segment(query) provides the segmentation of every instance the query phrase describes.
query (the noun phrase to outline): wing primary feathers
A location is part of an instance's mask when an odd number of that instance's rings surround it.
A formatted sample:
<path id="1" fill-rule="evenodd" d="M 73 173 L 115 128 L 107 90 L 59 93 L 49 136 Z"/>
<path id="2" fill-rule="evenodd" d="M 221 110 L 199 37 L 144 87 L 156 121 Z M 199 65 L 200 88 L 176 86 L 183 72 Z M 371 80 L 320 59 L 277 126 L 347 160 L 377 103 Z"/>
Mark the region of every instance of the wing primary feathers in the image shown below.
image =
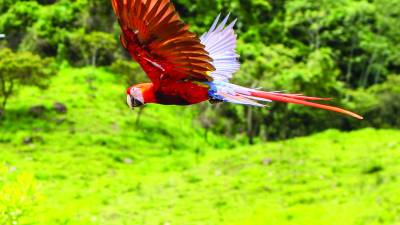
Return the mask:
<path id="1" fill-rule="evenodd" d="M 240 64 L 238 60 L 238 54 L 236 54 L 236 35 L 233 30 L 234 24 L 235 26 L 237 19 L 234 20 L 226 26 L 230 16 L 229 14 L 219 23 L 220 15 L 218 15 L 214 22 L 209 31 L 201 36 L 201 43 L 205 45 L 205 49 L 213 60 L 212 63 L 216 70 L 210 73 L 214 80 L 228 81 L 233 75 L 240 67 Z"/>
<path id="2" fill-rule="evenodd" d="M 229 18 L 230 14 L 229 12 L 228 14 L 216 29 L 215 31 L 218 32 L 220 32 L 225 26 Z"/>
<path id="3" fill-rule="evenodd" d="M 184 23 L 180 18 L 173 5 L 169 0 L 112 0 L 112 5 L 122 31 L 121 40 L 122 45 L 137 59 L 139 63 L 146 63 L 147 61 L 140 60 L 141 55 L 145 52 L 146 57 L 150 60 L 158 63 L 160 65 L 169 65 L 164 68 L 169 78 L 178 80 L 185 79 L 192 79 L 207 81 L 213 80 L 208 74 L 216 69 L 212 63 L 213 59 L 209 55 L 204 46 L 196 35 L 189 31 L 189 26 Z M 190 69 L 184 71 L 178 67 L 183 63 Z M 148 75 L 153 82 L 159 82 L 159 77 L 155 77 Z M 150 71 L 146 71 L 147 66 L 142 66 L 149 75 Z"/>

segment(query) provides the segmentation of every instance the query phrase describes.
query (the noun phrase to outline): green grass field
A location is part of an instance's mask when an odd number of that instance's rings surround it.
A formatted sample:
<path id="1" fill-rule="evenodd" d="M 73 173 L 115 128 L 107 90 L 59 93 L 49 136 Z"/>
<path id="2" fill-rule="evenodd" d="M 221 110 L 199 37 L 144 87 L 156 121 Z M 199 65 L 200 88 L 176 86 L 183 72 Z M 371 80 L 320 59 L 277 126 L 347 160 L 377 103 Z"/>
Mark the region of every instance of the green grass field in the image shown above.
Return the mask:
<path id="1" fill-rule="evenodd" d="M 49 90 L 39 91 L 34 88 L 23 88 L 9 104 L 6 119 L 0 123 L 0 224 L 72 224 L 193 225 L 271 225 L 275 224 L 312 225 L 322 225 L 400 224 L 400 131 L 367 129 L 348 133 L 331 130 L 313 136 L 272 143 L 260 143 L 254 146 L 246 146 L 239 140 L 231 140 L 211 134 L 205 140 L 203 131 L 197 123 L 195 111 L 189 108 L 146 106 L 138 123 L 138 110 L 132 111 L 125 106 L 124 87 L 117 83 L 118 78 L 104 70 L 82 69 L 64 69 L 52 80 Z M 36 118 L 27 112 L 30 106 L 43 104 L 45 112 Z M 68 110 L 67 114 L 58 114 L 51 108 L 55 101 L 67 104 Z"/>

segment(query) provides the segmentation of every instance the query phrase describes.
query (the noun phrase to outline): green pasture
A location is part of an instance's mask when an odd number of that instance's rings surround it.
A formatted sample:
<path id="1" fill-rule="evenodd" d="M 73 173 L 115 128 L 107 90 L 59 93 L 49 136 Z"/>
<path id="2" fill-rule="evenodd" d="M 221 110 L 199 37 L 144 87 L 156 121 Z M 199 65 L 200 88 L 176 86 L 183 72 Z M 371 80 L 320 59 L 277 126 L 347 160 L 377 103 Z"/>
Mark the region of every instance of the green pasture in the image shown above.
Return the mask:
<path id="1" fill-rule="evenodd" d="M 75 69 L 63 68 L 59 75 L 53 78 L 48 89 L 43 91 L 33 88 L 25 88 L 10 100 L 5 118 L 0 125 L 0 224 L 77 224 L 188 225 L 263 225 L 286 224 L 323 225 L 400 224 L 400 131 L 365 129 L 348 133 L 332 130 L 306 137 L 277 142 L 259 143 L 253 146 L 245 145 L 241 138 L 230 139 L 205 132 L 197 123 L 195 111 L 190 108 L 146 106 L 138 119 L 139 110 L 131 111 L 125 105 L 125 87 L 117 84 L 115 75 L 101 69 Z M 52 108 L 55 101 L 67 105 L 66 114 L 58 113 Z M 29 111 L 30 107 L 41 105 L 44 111 L 37 115 Z"/>

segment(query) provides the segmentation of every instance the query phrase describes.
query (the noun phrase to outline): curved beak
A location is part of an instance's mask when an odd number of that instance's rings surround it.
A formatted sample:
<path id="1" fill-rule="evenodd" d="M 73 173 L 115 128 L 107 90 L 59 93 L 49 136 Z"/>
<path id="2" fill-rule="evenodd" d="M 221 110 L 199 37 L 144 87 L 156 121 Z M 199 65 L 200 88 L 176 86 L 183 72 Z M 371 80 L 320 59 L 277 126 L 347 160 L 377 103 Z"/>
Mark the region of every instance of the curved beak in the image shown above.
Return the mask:
<path id="1" fill-rule="evenodd" d="M 127 98 L 127 104 L 129 107 L 130 108 L 133 110 L 134 108 L 134 104 L 133 99 L 128 93 Z"/>
<path id="2" fill-rule="evenodd" d="M 136 107 L 139 107 L 144 105 L 144 103 L 138 100 L 129 94 L 127 96 L 127 103 L 130 108 L 133 109 Z"/>

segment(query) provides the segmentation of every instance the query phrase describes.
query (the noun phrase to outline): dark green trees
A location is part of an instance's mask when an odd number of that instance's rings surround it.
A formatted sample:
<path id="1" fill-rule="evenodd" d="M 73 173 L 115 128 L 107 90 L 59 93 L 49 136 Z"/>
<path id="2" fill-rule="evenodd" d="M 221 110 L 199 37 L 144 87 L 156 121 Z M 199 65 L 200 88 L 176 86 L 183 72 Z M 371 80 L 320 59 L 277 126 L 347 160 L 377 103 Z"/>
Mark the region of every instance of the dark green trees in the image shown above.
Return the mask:
<path id="1" fill-rule="evenodd" d="M 21 89 L 21 86 L 27 85 L 32 86 L 36 86 L 40 88 L 46 87 L 46 82 L 49 77 L 54 73 L 54 69 L 51 65 L 51 60 L 42 58 L 29 52 L 25 52 L 13 53 L 10 49 L 0 49 L 0 116 L 4 114 L 5 107 L 10 96 L 17 91 Z"/>

